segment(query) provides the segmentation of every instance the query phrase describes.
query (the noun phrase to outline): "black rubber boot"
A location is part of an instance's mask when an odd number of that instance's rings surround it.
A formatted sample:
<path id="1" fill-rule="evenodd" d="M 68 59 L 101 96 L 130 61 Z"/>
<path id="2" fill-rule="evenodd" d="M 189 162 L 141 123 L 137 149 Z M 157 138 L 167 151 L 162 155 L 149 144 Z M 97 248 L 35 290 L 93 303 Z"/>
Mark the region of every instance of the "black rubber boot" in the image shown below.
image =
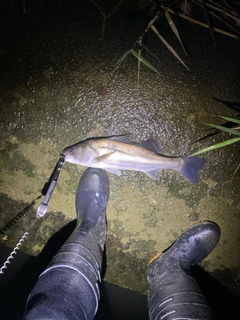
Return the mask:
<path id="1" fill-rule="evenodd" d="M 52 260 L 47 268 L 40 276 L 37 283 L 29 296 L 25 313 L 25 319 L 52 319 L 65 320 L 93 319 L 96 313 L 100 296 L 99 289 L 99 284 L 101 280 L 102 259 L 106 236 L 106 219 L 105 214 L 108 200 L 109 188 L 109 182 L 106 172 L 100 169 L 89 168 L 83 175 L 80 180 L 76 195 L 77 226 L 66 242 Z"/>
<path id="2" fill-rule="evenodd" d="M 212 312 L 207 303 L 198 285 L 191 275 L 190 271 L 190 267 L 199 263 L 212 251 L 218 242 L 220 237 L 220 229 L 215 223 L 206 221 L 198 224 L 190 228 L 180 236 L 176 242 L 162 254 L 157 256 L 154 260 L 150 262 L 148 269 L 148 280 L 150 285 L 150 289 L 148 297 L 148 303 L 150 320 L 158 320 L 162 319 L 166 320 L 183 319 L 193 320 L 208 319 L 214 319 Z"/>

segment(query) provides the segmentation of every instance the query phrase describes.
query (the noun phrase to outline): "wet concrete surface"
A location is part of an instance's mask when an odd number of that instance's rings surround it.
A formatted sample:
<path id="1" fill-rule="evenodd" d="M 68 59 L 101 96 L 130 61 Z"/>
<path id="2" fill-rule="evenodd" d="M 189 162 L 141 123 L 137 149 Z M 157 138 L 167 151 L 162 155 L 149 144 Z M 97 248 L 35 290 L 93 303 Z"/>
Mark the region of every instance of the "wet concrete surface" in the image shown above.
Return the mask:
<path id="1" fill-rule="evenodd" d="M 187 72 L 158 40 L 155 35 L 149 32 L 146 45 L 159 57 L 159 62 L 146 53 L 145 57 L 159 70 L 160 76 L 143 66 L 140 75 L 140 84 L 137 86 L 137 60 L 130 56 L 114 74 L 116 60 L 133 45 L 145 28 L 145 16 L 139 13 L 135 5 L 125 4 L 108 22 L 104 41 L 101 40 L 102 17 L 89 1 L 53 2 L 27 8 L 28 14 L 22 14 L 21 4 L 2 9 L 1 30 L 4 45 L 1 50 L 0 123 L 0 159 L 1 169 L 0 188 L 1 228 L 8 225 L 1 234 L 0 243 L 13 248 L 34 218 L 37 209 L 42 199 L 38 198 L 45 183 L 49 178 L 63 148 L 89 137 L 130 134 L 135 142 L 155 137 L 159 142 L 165 155 L 187 156 L 200 149 L 228 138 L 227 134 L 222 133 L 201 141 L 195 142 L 210 132 L 204 122 L 222 124 L 221 116 L 238 117 L 240 100 L 239 79 L 239 40 L 217 35 L 218 47 L 214 48 L 208 30 L 180 21 L 184 42 L 189 52 L 186 58 L 170 32 L 168 37 L 191 70 Z M 235 293 L 239 295 L 240 269 L 240 239 L 239 235 L 240 219 L 239 172 L 232 176 L 240 161 L 239 144 L 203 154 L 207 161 L 207 166 L 200 174 L 200 184 L 192 185 L 179 174 L 169 170 L 161 171 L 160 180 L 155 182 L 142 173 L 124 171 L 120 177 L 110 174 L 110 197 L 107 211 L 108 233 L 106 248 L 107 267 L 105 277 L 107 281 L 145 294 L 148 289 L 146 275 L 147 263 L 153 255 L 169 246 L 186 228 L 201 220 L 213 220 L 220 226 L 222 235 L 218 247 L 200 264 L 205 270 Z M 50 202 L 46 216 L 34 226 L 21 250 L 34 255 L 40 254 L 48 240 L 66 224 L 75 219 L 75 193 L 79 180 L 85 168 L 66 163 Z M 100 82 L 109 92 L 103 96 L 98 95 L 92 80 Z M 216 100 L 232 102 L 230 107 Z M 167 26 L 163 25 L 163 32 L 167 33 Z"/>

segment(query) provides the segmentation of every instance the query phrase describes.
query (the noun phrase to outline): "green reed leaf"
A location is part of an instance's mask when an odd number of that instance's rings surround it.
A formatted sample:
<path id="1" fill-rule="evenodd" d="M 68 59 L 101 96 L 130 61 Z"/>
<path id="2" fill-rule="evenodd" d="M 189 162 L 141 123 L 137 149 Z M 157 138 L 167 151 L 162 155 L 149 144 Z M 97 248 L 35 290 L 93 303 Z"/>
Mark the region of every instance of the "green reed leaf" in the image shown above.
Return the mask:
<path id="1" fill-rule="evenodd" d="M 121 64 L 125 59 L 131 52 L 131 50 L 130 50 L 126 52 L 118 59 L 118 61 L 116 63 L 116 67 L 113 72 L 115 72 L 115 71 Z"/>
<path id="2" fill-rule="evenodd" d="M 232 129 L 222 126 L 211 124 L 205 123 L 208 125 L 215 128 L 220 130 L 223 131 L 227 132 L 231 134 L 238 135 L 240 136 L 240 131 L 233 129 Z"/>
<path id="3" fill-rule="evenodd" d="M 223 147 L 237 142 L 240 141 L 240 138 L 232 138 L 234 139 L 230 139 L 225 141 L 211 146 L 201 150 L 191 155 L 192 156 L 194 156 L 208 151 L 215 150 L 215 149 Z"/>
<path id="4" fill-rule="evenodd" d="M 130 50 L 133 55 L 137 58 L 149 68 L 151 69 L 159 75 L 160 75 L 160 74 L 157 69 L 144 58 L 134 50 L 132 49 Z"/>
<path id="5" fill-rule="evenodd" d="M 220 117 L 227 121 L 235 123 L 240 124 L 240 120 L 238 119 L 227 117 L 222 116 Z"/>

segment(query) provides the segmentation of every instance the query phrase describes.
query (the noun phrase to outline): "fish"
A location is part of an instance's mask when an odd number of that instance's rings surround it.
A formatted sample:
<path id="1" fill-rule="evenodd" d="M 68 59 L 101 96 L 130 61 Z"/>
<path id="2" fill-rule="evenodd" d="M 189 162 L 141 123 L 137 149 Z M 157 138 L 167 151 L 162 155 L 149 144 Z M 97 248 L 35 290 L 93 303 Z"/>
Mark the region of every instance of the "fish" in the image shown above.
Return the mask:
<path id="1" fill-rule="evenodd" d="M 129 135 L 119 135 L 121 136 L 99 137 L 89 138 L 69 147 L 66 148 L 61 152 L 67 162 L 83 166 L 103 169 L 113 174 L 121 175 L 121 170 L 131 170 L 143 172 L 153 179 L 159 179 L 159 171 L 162 169 L 171 169 L 179 172 L 189 181 L 194 184 L 198 183 L 198 173 L 205 165 L 206 161 L 204 158 L 192 157 L 173 157 L 162 155 L 160 146 L 157 140 L 153 138 L 140 142 L 134 142 Z"/>

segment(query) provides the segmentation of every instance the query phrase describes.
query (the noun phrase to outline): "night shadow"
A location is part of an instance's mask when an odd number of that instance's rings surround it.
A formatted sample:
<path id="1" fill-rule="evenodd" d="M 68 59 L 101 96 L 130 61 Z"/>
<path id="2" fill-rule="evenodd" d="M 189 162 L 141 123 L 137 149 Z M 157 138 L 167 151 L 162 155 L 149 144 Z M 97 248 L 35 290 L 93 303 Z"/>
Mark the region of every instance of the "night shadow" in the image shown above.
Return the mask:
<path id="1" fill-rule="evenodd" d="M 218 102 L 219 102 L 224 105 L 228 108 L 235 111 L 240 111 L 240 102 L 236 102 L 230 101 L 221 100 L 215 97 L 213 97 L 214 100 Z"/>
<path id="2" fill-rule="evenodd" d="M 23 318 L 24 311 L 27 299 L 39 276 L 45 269 L 54 256 L 66 241 L 75 228 L 77 220 L 73 220 L 51 237 L 40 254 L 36 257 L 31 256 L 21 252 L 18 253 L 1 278 L 0 295 L 1 301 L 4 301 L 1 306 L 0 311 L 0 319 L 9 320 L 19 320 Z M 113 320 L 143 320 L 148 319 L 147 300 L 147 296 L 132 291 L 109 283 L 103 282 L 100 287 L 101 296 L 99 308 L 96 319 Z M 225 287 L 199 266 L 195 266 L 191 270 L 194 277 L 198 283 L 211 307 L 219 320 L 228 319 L 230 314 L 240 314 L 240 299 L 234 295 Z M 106 259 L 107 254 L 105 249 L 103 259 L 103 277 L 107 268 Z M 7 256 L 7 250 L 11 250 L 1 246 L 0 257 L 4 262 L 3 256 Z"/>
<path id="3" fill-rule="evenodd" d="M 0 299 L 5 302 L 1 304 L 0 313 L 0 319 L 9 320 L 21 319 L 22 320 L 27 299 L 37 280 L 39 275 L 44 271 L 49 263 L 65 242 L 75 228 L 76 224 L 76 220 L 69 223 L 52 236 L 47 243 L 42 251 L 37 257 L 31 256 L 20 251 L 17 254 L 5 270 L 3 275 L 0 275 Z M 2 246 L 1 246 L 0 249 L 0 261 L 2 265 L 12 250 Z"/>
<path id="4" fill-rule="evenodd" d="M 240 314 L 240 291 L 238 296 L 234 295 L 229 289 L 224 286 L 198 265 L 191 268 L 191 272 L 195 280 L 196 280 L 214 313 L 216 315 L 216 319 L 225 320 L 231 318 L 231 315 L 235 315 Z"/>

